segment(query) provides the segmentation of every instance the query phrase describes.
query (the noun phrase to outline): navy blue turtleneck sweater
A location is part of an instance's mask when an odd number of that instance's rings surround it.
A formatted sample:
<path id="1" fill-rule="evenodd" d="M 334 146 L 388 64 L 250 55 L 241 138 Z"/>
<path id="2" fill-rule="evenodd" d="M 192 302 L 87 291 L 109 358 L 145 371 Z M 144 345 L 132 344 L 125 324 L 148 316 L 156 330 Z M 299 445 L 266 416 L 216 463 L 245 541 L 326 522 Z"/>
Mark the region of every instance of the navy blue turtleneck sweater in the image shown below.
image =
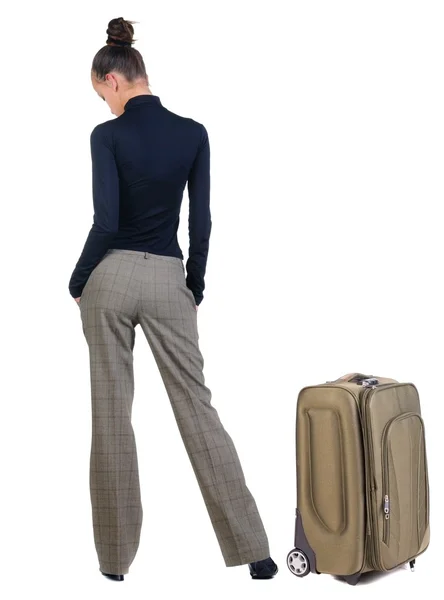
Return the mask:
<path id="1" fill-rule="evenodd" d="M 189 207 L 188 229 L 189 233 L 189 250 L 186 265 L 186 283 L 194 295 L 197 306 L 203 300 L 204 282 L 212 222 L 210 210 L 210 149 L 207 129 L 195 120 L 175 114 L 164 107 L 158 96 L 147 94 L 133 97 L 126 102 L 123 113 L 118 117 L 100 124 L 93 129 L 90 138 L 92 165 L 93 223 L 82 252 L 69 281 L 69 293 L 75 298 L 79 297 L 91 273 L 110 248 L 129 249 L 184 258 L 177 239 L 180 212 L 184 189 L 188 183 Z"/>

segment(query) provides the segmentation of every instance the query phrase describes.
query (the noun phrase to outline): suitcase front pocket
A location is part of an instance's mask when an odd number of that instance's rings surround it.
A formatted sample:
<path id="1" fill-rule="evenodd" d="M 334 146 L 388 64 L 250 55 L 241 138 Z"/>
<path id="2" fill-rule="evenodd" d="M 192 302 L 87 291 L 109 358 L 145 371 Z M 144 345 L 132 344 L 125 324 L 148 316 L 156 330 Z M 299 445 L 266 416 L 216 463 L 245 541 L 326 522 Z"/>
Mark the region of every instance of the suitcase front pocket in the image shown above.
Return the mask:
<path id="1" fill-rule="evenodd" d="M 382 436 L 382 512 L 383 516 L 382 541 L 389 549 L 393 564 L 399 564 L 416 555 L 422 542 L 429 521 L 429 499 L 424 424 L 420 413 L 406 412 L 395 417 L 386 424 Z"/>

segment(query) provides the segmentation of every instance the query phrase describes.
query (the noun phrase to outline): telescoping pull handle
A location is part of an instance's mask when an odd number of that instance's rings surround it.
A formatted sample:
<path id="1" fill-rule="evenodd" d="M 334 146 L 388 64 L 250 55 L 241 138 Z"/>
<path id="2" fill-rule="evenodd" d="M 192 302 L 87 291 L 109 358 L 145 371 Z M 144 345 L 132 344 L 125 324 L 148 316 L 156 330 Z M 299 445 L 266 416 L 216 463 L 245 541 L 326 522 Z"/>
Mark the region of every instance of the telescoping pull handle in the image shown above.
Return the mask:
<path id="1" fill-rule="evenodd" d="M 361 385 L 364 387 L 373 387 L 379 384 L 379 382 L 377 378 L 371 377 L 372 378 L 367 378 L 361 381 Z"/>
<path id="2" fill-rule="evenodd" d="M 376 378 L 371 375 L 359 373 L 351 373 L 345 375 L 341 377 L 336 380 L 330 381 L 325 382 L 328 383 L 334 383 L 349 382 L 356 383 L 365 387 L 369 386 L 378 385 L 379 382 L 377 378 Z"/>

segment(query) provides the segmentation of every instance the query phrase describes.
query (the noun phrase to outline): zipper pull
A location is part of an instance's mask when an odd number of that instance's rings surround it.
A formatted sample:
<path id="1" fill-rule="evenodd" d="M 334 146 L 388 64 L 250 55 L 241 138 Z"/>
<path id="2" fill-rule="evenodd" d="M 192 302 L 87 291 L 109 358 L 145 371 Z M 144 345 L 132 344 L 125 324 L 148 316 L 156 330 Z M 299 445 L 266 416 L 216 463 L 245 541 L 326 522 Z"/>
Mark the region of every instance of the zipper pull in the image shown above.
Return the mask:
<path id="1" fill-rule="evenodd" d="M 389 518 L 390 509 L 389 502 L 389 497 L 390 496 L 386 495 L 384 497 L 384 507 L 385 519 L 388 520 Z"/>

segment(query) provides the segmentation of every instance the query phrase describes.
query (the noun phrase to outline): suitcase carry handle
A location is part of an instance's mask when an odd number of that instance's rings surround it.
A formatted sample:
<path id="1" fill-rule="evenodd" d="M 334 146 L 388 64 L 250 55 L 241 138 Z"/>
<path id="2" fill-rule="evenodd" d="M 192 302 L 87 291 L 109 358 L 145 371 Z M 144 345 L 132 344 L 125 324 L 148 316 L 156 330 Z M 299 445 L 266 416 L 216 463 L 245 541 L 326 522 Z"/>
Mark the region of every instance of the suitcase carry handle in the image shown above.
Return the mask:
<path id="1" fill-rule="evenodd" d="M 343 376 L 333 381 L 327 381 L 326 383 L 352 382 L 363 385 L 378 385 L 378 380 L 371 375 L 367 375 L 360 373 L 351 373 Z"/>

